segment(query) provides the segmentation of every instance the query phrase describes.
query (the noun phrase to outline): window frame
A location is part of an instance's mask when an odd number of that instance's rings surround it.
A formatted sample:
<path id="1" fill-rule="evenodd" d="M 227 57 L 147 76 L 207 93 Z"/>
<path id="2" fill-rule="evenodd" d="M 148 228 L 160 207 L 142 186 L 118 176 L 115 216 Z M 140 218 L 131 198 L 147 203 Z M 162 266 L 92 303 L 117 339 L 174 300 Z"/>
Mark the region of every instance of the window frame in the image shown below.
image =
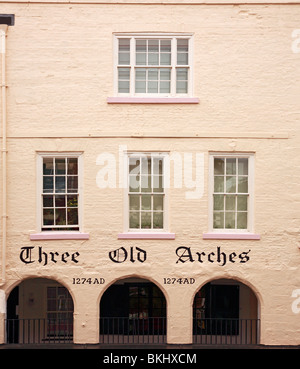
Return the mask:
<path id="1" fill-rule="evenodd" d="M 223 152 L 210 152 L 209 155 L 209 231 L 212 235 L 213 233 L 220 234 L 254 234 L 254 153 L 245 153 L 237 152 L 233 153 Z M 213 225 L 214 203 L 213 195 L 214 195 L 214 158 L 248 158 L 248 192 L 247 215 L 247 228 L 240 229 L 236 228 L 214 228 Z"/>
<path id="2" fill-rule="evenodd" d="M 193 33 L 114 33 L 114 89 L 114 97 L 141 98 L 185 98 L 193 96 Z M 162 66 L 162 68 L 170 68 L 171 72 L 170 93 L 135 93 L 135 70 L 137 66 L 135 54 L 135 41 L 139 39 L 148 39 L 146 40 L 155 39 L 159 40 L 166 39 L 171 39 L 171 66 Z M 120 65 L 120 67 L 129 68 L 130 70 L 129 93 L 122 93 L 118 92 L 118 70 L 119 66 L 118 61 L 118 40 L 122 38 L 125 39 L 130 39 L 130 65 Z M 189 39 L 188 60 L 188 65 L 177 65 L 176 39 L 181 39 Z M 176 69 L 181 67 L 188 69 L 188 89 L 187 93 L 176 93 Z M 161 67 L 161 66 L 154 65 L 145 67 L 149 69 Z"/>
<path id="3" fill-rule="evenodd" d="M 155 235 L 156 234 L 169 233 L 169 201 L 168 180 L 167 176 L 169 176 L 168 163 L 166 159 L 170 154 L 166 152 L 138 152 L 127 152 L 125 156 L 126 174 L 126 185 L 124 189 L 124 225 L 123 229 L 124 234 L 151 234 Z M 162 173 L 163 182 L 162 183 L 164 191 L 163 210 L 163 228 L 131 228 L 129 223 L 130 219 L 129 212 L 130 212 L 129 205 L 129 194 L 130 196 L 129 187 L 129 158 L 137 156 L 145 157 L 149 156 L 154 157 L 159 157 L 163 159 L 163 175 Z M 153 173 L 151 175 L 151 182 L 152 178 Z M 141 194 L 139 191 L 137 194 Z"/>
<path id="4" fill-rule="evenodd" d="M 82 180 L 83 180 L 82 175 L 83 170 L 82 167 L 82 152 L 38 152 L 37 155 L 37 226 L 38 232 L 41 232 L 41 234 L 46 234 L 48 233 L 52 235 L 64 233 L 69 234 L 80 233 L 82 230 Z M 72 229 L 72 227 L 64 226 L 61 231 L 60 229 L 50 230 L 44 229 L 43 220 L 43 158 L 77 158 L 78 172 L 77 177 L 78 175 L 78 225 L 76 230 Z M 52 228 L 61 228 L 55 226 Z M 64 228 L 70 228 L 67 230 Z"/>

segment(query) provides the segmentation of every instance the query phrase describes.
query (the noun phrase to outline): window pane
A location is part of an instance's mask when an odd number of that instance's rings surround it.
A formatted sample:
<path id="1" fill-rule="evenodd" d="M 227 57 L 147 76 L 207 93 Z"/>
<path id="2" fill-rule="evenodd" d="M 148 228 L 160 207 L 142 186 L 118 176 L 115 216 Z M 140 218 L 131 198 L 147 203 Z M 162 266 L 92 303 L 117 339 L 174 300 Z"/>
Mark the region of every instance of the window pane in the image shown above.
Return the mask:
<path id="1" fill-rule="evenodd" d="M 43 192 L 46 193 L 53 192 L 53 176 L 44 176 L 43 179 Z"/>
<path id="2" fill-rule="evenodd" d="M 119 39 L 119 51 L 125 51 L 129 52 L 130 50 L 130 39 Z"/>
<path id="3" fill-rule="evenodd" d="M 215 176 L 214 179 L 214 192 L 218 193 L 219 192 L 224 192 L 224 177 L 222 176 Z"/>
<path id="4" fill-rule="evenodd" d="M 121 93 L 129 93 L 130 89 L 130 85 L 129 81 L 119 81 L 118 84 L 118 92 Z"/>
<path id="5" fill-rule="evenodd" d="M 153 192 L 163 192 L 163 177 L 159 175 L 158 177 L 158 175 L 154 175 L 153 178 Z"/>
<path id="6" fill-rule="evenodd" d="M 56 304 L 57 306 L 56 301 L 58 300 L 54 299 L 48 299 L 47 302 L 47 311 L 54 311 L 58 310 L 55 308 L 57 307 Z"/>
<path id="7" fill-rule="evenodd" d="M 224 212 L 214 212 L 213 217 L 213 228 L 219 229 L 223 229 L 224 227 Z"/>
<path id="8" fill-rule="evenodd" d="M 156 81 L 149 81 L 148 84 L 148 91 L 146 92 L 151 93 L 158 93 L 158 82 Z"/>
<path id="9" fill-rule="evenodd" d="M 148 54 L 144 53 L 137 53 L 136 56 L 136 65 L 145 65 L 147 64 L 146 61 L 147 60 L 146 55 Z"/>
<path id="10" fill-rule="evenodd" d="M 189 40 L 187 39 L 177 39 L 177 51 L 180 52 L 188 52 L 188 44 Z"/>
<path id="11" fill-rule="evenodd" d="M 236 191 L 236 177 L 234 176 L 226 176 L 226 192 L 229 193 L 235 193 Z"/>
<path id="12" fill-rule="evenodd" d="M 78 223 L 78 208 L 69 208 L 67 209 L 68 225 L 77 225 Z"/>
<path id="13" fill-rule="evenodd" d="M 135 157 L 130 157 L 129 160 L 129 173 L 132 174 L 139 174 L 140 172 L 140 159 Z"/>
<path id="14" fill-rule="evenodd" d="M 132 210 L 140 210 L 140 196 L 138 195 L 129 195 L 129 209 Z"/>
<path id="15" fill-rule="evenodd" d="M 171 70 L 168 68 L 164 69 L 160 69 L 160 80 L 169 81 L 170 81 L 171 75 Z"/>
<path id="16" fill-rule="evenodd" d="M 177 93 L 187 93 L 188 89 L 187 82 L 185 81 L 177 81 L 176 90 Z"/>
<path id="17" fill-rule="evenodd" d="M 46 225 L 54 225 L 54 209 L 44 209 L 43 212 L 43 224 Z"/>
<path id="18" fill-rule="evenodd" d="M 228 229 L 234 229 L 235 227 L 235 213 L 233 212 L 225 212 L 225 228 Z"/>
<path id="19" fill-rule="evenodd" d="M 151 192 L 151 176 L 149 175 L 142 175 L 141 178 L 141 192 Z"/>
<path id="20" fill-rule="evenodd" d="M 65 196 L 63 195 L 57 195 L 59 196 L 55 196 L 55 206 L 58 207 L 64 207 L 66 206 L 65 201 Z"/>
<path id="21" fill-rule="evenodd" d="M 171 40 L 161 40 L 160 48 L 161 52 L 171 52 Z"/>
<path id="22" fill-rule="evenodd" d="M 136 40 L 136 51 L 142 52 L 146 52 L 147 48 L 147 41 L 145 40 Z"/>
<path id="23" fill-rule="evenodd" d="M 237 228 L 240 229 L 247 229 L 247 212 L 238 212 L 237 215 Z"/>
<path id="24" fill-rule="evenodd" d="M 66 163 L 64 158 L 62 159 L 55 159 L 55 174 L 58 175 L 64 175 L 66 172 Z"/>
<path id="25" fill-rule="evenodd" d="M 146 93 L 146 81 L 136 81 L 135 88 L 135 92 L 138 93 Z"/>
<path id="26" fill-rule="evenodd" d="M 162 53 L 160 56 L 160 65 L 171 65 L 171 54 L 169 53 Z"/>
<path id="27" fill-rule="evenodd" d="M 225 208 L 227 210 L 235 210 L 233 211 L 237 210 L 235 208 L 235 203 L 236 199 L 235 195 L 226 195 L 225 198 L 225 205 L 226 203 Z"/>
<path id="28" fill-rule="evenodd" d="M 151 210 L 151 195 L 142 195 L 141 199 L 142 203 L 142 210 Z"/>
<path id="29" fill-rule="evenodd" d="M 121 65 L 129 65 L 130 63 L 130 53 L 119 53 L 118 60 L 118 64 Z"/>
<path id="30" fill-rule="evenodd" d="M 148 65 L 158 65 L 159 63 L 159 54 L 157 53 L 149 53 L 148 56 Z"/>
<path id="31" fill-rule="evenodd" d="M 53 158 L 43 158 L 43 174 L 46 175 L 52 175 L 53 173 Z"/>
<path id="32" fill-rule="evenodd" d="M 238 192 L 241 193 L 247 193 L 248 191 L 248 177 L 238 177 Z"/>
<path id="33" fill-rule="evenodd" d="M 217 175 L 223 175 L 224 173 L 224 169 L 225 165 L 224 163 L 224 159 L 219 158 L 215 158 L 214 161 L 214 174 Z"/>
<path id="34" fill-rule="evenodd" d="M 78 200 L 77 195 L 68 195 L 67 198 L 67 206 L 70 207 L 77 207 L 78 205 Z"/>
<path id="35" fill-rule="evenodd" d="M 140 80 L 145 81 L 146 79 L 146 69 L 140 68 L 138 69 L 136 69 L 136 80 Z"/>
<path id="36" fill-rule="evenodd" d="M 187 81 L 188 77 L 188 70 L 185 68 L 177 68 L 176 73 L 177 77 L 177 81 Z"/>
<path id="37" fill-rule="evenodd" d="M 48 287 L 47 290 L 47 298 L 56 298 L 56 287 Z"/>
<path id="38" fill-rule="evenodd" d="M 161 212 L 154 212 L 153 215 L 153 228 L 156 229 L 162 229 L 163 227 L 163 213 Z"/>
<path id="39" fill-rule="evenodd" d="M 55 224 L 58 225 L 66 225 L 66 212 L 65 208 L 61 209 L 55 209 Z"/>
<path id="40" fill-rule="evenodd" d="M 139 180 L 140 182 L 140 176 L 138 175 L 130 175 L 129 178 L 129 191 L 132 192 L 139 192 L 140 190 L 140 185 Z"/>
<path id="41" fill-rule="evenodd" d="M 153 198 L 153 210 L 155 211 L 159 210 L 163 210 L 163 208 L 164 196 L 162 195 L 154 195 Z"/>
<path id="42" fill-rule="evenodd" d="M 180 65 L 188 65 L 188 53 L 178 53 L 177 56 L 177 64 Z"/>
<path id="43" fill-rule="evenodd" d="M 214 210 L 224 210 L 224 195 L 214 195 Z"/>
<path id="44" fill-rule="evenodd" d="M 248 175 L 248 158 L 242 158 L 238 159 L 238 174 L 241 175 Z"/>
<path id="45" fill-rule="evenodd" d="M 148 80 L 153 80 L 157 81 L 158 79 L 158 73 L 159 69 L 155 68 L 152 68 L 148 70 Z"/>
<path id="46" fill-rule="evenodd" d="M 151 212 L 142 212 L 141 215 L 141 228 L 143 229 L 147 229 L 151 228 Z"/>
<path id="47" fill-rule="evenodd" d="M 226 161 L 226 174 L 233 175 L 237 174 L 236 173 L 236 159 L 234 158 L 227 158 Z"/>
<path id="48" fill-rule="evenodd" d="M 151 158 L 147 157 L 142 157 L 141 162 L 141 173 L 144 174 L 149 174 L 150 176 L 151 172 Z"/>
<path id="49" fill-rule="evenodd" d="M 44 196 L 43 197 L 43 207 L 53 207 L 53 198 L 52 194 L 51 196 L 46 196 L 48 195 Z"/>
<path id="50" fill-rule="evenodd" d="M 78 174 L 78 159 L 76 158 L 68 158 L 67 160 L 68 170 L 68 174 L 72 174 L 74 175 Z"/>
<path id="51" fill-rule="evenodd" d="M 128 80 L 129 82 L 130 76 L 130 69 L 128 68 L 119 68 L 118 71 L 118 79 L 121 80 Z"/>
<path id="52" fill-rule="evenodd" d="M 151 51 L 154 52 L 158 52 L 159 50 L 159 40 L 148 40 L 148 51 L 151 52 Z"/>
<path id="53" fill-rule="evenodd" d="M 163 174 L 163 159 L 161 158 L 153 158 L 153 173 L 156 174 Z"/>
<path id="54" fill-rule="evenodd" d="M 237 196 L 237 210 L 240 211 L 247 211 L 247 206 L 248 196 Z"/>
<path id="55" fill-rule="evenodd" d="M 170 82 L 160 82 L 160 88 L 159 92 L 162 93 L 169 93 L 170 91 Z"/>
<path id="56" fill-rule="evenodd" d="M 139 217 L 140 213 L 138 212 L 130 212 L 129 215 L 129 227 L 132 228 L 140 228 L 140 224 Z"/>
<path id="57" fill-rule="evenodd" d="M 68 191 L 66 192 L 70 193 L 73 193 L 78 191 L 78 176 L 68 176 L 67 179 L 67 183 Z"/>
<path id="58" fill-rule="evenodd" d="M 55 179 L 55 191 L 56 193 L 65 192 L 65 176 L 56 176 Z"/>

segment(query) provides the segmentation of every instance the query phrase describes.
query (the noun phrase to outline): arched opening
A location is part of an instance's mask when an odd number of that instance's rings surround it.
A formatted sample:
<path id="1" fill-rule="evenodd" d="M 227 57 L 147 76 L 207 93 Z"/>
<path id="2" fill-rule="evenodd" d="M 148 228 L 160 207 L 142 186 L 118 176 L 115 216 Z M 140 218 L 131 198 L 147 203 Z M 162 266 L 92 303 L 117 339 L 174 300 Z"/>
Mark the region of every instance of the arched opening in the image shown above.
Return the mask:
<path id="1" fill-rule="evenodd" d="M 166 339 L 166 300 L 164 294 L 157 285 L 148 280 L 139 278 L 125 278 L 117 281 L 106 290 L 101 299 L 100 304 L 100 342 L 102 343 L 135 344 L 144 343 L 163 343 Z"/>
<path id="2" fill-rule="evenodd" d="M 12 290 L 7 300 L 6 339 L 7 343 L 31 344 L 54 343 L 67 343 L 72 342 L 73 336 L 73 317 L 74 307 L 73 300 L 67 288 L 54 280 L 42 278 L 31 278 L 23 281 Z"/>
<path id="3" fill-rule="evenodd" d="M 242 344 L 246 345 L 253 344 L 258 344 L 259 340 L 258 300 L 252 289 L 240 282 L 235 280 L 225 279 L 217 279 L 206 284 L 196 293 L 193 304 L 193 339 L 194 343 L 207 344 Z"/>

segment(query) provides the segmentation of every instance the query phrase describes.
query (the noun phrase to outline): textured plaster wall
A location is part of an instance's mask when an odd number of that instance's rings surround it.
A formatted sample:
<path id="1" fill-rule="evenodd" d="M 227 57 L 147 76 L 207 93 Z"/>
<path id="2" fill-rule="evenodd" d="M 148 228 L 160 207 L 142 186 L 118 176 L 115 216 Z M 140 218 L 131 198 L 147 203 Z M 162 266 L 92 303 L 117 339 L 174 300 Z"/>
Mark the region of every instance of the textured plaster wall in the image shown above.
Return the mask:
<path id="1" fill-rule="evenodd" d="M 300 288 L 300 238 L 300 201 L 299 132 L 300 54 L 292 53 L 292 32 L 299 27 L 300 6 L 291 4 L 231 5 L 109 5 L 0 3 L 1 13 L 15 13 L 15 26 L 9 28 L 7 40 L 8 148 L 8 240 L 6 256 L 6 282 L 1 288 L 8 295 L 12 288 L 26 278 L 40 277 L 54 279 L 66 286 L 74 299 L 74 343 L 98 343 L 99 302 L 104 291 L 117 280 L 129 276 L 143 277 L 157 284 L 167 297 L 168 343 L 192 343 L 192 303 L 196 291 L 208 281 L 221 278 L 235 279 L 250 287 L 258 299 L 259 316 L 261 320 L 261 344 L 300 345 L 300 314 L 292 310 L 293 291 Z M 118 240 L 118 233 L 123 232 L 124 191 L 120 188 L 99 189 L 96 182 L 97 174 L 101 166 L 95 165 L 98 155 L 107 151 L 119 159 L 119 145 L 126 145 L 128 150 L 184 152 L 204 154 L 204 179 L 203 196 L 195 200 L 186 199 L 186 188 L 174 188 L 172 175 L 169 193 L 169 231 L 176 234 L 175 240 Z M 199 97 L 201 103 L 193 105 L 111 105 L 106 102 L 107 97 L 113 96 L 113 32 L 154 32 L 194 32 L 194 96 Z M 37 232 L 36 157 L 39 151 L 83 151 L 83 231 L 90 234 L 89 240 L 30 241 L 30 234 Z M 204 240 L 202 234 L 208 231 L 208 155 L 210 151 L 255 153 L 254 231 L 262 237 L 259 241 L 243 240 Z M 216 252 L 218 246 L 225 252 L 238 254 L 249 251 L 250 260 L 246 263 L 228 263 L 222 267 L 218 263 L 178 262 L 175 250 L 181 246 L 191 247 L 192 252 Z M 34 246 L 33 255 L 41 246 L 45 252 L 79 252 L 78 263 L 60 261 L 44 266 L 36 261 L 27 265 L 21 262 L 20 253 L 23 246 Z M 140 247 L 148 253 L 145 263 L 127 261 L 121 264 L 112 263 L 107 254 L 121 247 Z M 193 285 L 164 285 L 165 277 L 195 278 Z M 105 278 L 104 285 L 73 285 L 73 278 Z"/>

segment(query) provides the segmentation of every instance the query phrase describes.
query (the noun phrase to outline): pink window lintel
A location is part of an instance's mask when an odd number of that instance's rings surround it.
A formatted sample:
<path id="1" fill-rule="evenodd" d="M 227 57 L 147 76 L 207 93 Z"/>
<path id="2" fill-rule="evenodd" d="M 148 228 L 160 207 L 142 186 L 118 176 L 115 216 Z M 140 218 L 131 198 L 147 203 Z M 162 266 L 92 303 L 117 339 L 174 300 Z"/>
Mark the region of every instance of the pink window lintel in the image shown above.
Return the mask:
<path id="1" fill-rule="evenodd" d="M 227 240 L 260 240 L 260 236 L 259 234 L 247 233 L 216 233 L 213 232 L 209 233 L 203 233 L 203 239 L 217 239 L 222 240 L 220 239 Z"/>
<path id="2" fill-rule="evenodd" d="M 166 97 L 148 97 L 108 97 L 107 99 L 107 103 L 114 104 L 139 104 L 137 103 L 146 104 L 198 104 L 199 102 L 199 98 L 185 97 L 176 97 L 172 98 Z"/>

